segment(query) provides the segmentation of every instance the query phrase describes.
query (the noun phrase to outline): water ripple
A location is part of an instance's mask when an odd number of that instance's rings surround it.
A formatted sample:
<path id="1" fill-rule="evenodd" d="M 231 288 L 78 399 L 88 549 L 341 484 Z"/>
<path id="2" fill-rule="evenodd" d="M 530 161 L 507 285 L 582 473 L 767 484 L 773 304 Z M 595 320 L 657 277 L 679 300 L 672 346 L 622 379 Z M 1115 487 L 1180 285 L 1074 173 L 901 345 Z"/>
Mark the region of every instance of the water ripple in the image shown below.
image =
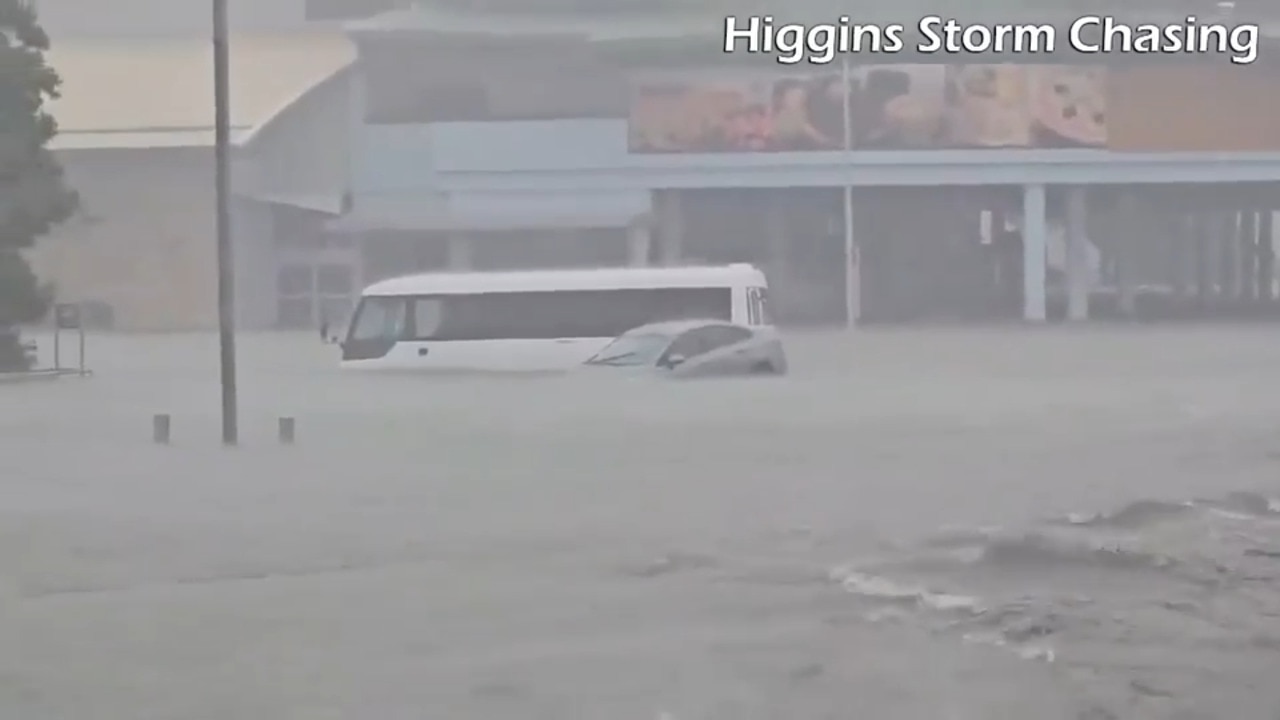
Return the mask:
<path id="1" fill-rule="evenodd" d="M 963 642 L 1002 647 L 1027 660 L 1054 663 L 1090 678 L 1081 684 L 1082 692 L 1105 695 L 1110 685 L 1113 708 L 1104 702 L 1095 707 L 1099 717 L 1126 716 L 1136 703 L 1191 704 L 1228 686 L 1243 688 L 1265 680 L 1262 669 L 1280 664 L 1280 502 L 1258 495 L 1239 493 L 1217 498 L 1175 502 L 1140 499 L 1111 512 L 1053 518 L 1023 529 L 983 528 L 944 531 L 912 548 L 833 569 L 829 578 L 854 597 L 867 621 L 908 623 Z M 1233 672 L 1223 671 L 1223 662 L 1232 662 Z"/>

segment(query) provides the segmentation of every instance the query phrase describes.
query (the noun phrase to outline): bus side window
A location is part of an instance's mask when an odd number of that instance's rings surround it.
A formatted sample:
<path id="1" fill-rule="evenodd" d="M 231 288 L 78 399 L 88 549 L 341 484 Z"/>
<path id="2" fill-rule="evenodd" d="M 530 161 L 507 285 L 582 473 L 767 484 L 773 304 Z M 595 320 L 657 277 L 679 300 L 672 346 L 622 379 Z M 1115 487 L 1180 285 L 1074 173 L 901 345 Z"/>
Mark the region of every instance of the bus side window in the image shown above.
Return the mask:
<path id="1" fill-rule="evenodd" d="M 429 297 L 414 297 L 412 304 L 411 328 L 406 337 L 413 340 L 422 340 L 435 339 L 439 333 L 444 322 L 445 304 L 441 298 Z"/>

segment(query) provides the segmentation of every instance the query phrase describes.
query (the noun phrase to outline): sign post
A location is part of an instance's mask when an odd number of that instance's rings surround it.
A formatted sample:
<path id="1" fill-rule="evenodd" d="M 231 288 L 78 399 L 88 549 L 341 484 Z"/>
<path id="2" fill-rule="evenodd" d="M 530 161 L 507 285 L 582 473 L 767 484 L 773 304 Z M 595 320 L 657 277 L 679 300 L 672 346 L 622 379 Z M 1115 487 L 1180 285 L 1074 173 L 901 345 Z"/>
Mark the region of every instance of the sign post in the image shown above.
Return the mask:
<path id="1" fill-rule="evenodd" d="M 82 305 L 75 303 L 57 303 L 54 310 L 55 318 L 53 360 L 54 370 L 61 373 L 64 369 L 62 363 L 62 331 L 67 330 L 75 331 L 77 335 L 78 355 L 76 370 L 79 375 L 83 376 L 87 375 L 85 331 Z"/>
<path id="2" fill-rule="evenodd" d="M 62 368 L 61 347 L 61 341 L 62 331 L 67 328 L 72 319 L 73 319 L 69 310 L 71 306 L 64 304 L 59 304 L 55 306 L 55 321 L 53 339 L 53 367 L 55 371 L 61 372 Z"/>

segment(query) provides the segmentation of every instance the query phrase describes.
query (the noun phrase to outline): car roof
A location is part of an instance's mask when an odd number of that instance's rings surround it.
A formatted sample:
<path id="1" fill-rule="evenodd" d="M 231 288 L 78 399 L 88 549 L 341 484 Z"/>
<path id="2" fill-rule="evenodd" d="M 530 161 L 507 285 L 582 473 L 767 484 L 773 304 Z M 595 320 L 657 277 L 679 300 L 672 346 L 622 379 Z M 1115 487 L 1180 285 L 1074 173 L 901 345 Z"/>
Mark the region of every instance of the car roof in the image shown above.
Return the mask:
<path id="1" fill-rule="evenodd" d="M 682 320 L 666 321 L 647 324 L 627 331 L 626 335 L 641 334 L 676 335 L 686 331 L 713 325 L 737 327 L 747 330 L 752 329 L 740 324 L 729 321 L 710 319 L 686 319 Z"/>

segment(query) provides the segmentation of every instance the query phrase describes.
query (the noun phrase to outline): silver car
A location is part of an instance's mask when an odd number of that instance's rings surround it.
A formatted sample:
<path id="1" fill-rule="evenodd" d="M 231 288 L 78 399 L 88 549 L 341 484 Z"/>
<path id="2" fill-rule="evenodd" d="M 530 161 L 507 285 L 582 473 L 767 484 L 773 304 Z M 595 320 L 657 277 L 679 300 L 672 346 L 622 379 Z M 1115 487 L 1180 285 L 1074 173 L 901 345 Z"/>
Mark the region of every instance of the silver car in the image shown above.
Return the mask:
<path id="1" fill-rule="evenodd" d="M 774 327 L 753 327 L 717 320 L 684 320 L 650 324 L 635 328 L 621 335 L 585 363 L 589 366 L 608 367 L 647 368 L 675 377 L 739 376 L 746 375 L 784 375 L 787 371 L 787 362 L 781 339 Z"/>

